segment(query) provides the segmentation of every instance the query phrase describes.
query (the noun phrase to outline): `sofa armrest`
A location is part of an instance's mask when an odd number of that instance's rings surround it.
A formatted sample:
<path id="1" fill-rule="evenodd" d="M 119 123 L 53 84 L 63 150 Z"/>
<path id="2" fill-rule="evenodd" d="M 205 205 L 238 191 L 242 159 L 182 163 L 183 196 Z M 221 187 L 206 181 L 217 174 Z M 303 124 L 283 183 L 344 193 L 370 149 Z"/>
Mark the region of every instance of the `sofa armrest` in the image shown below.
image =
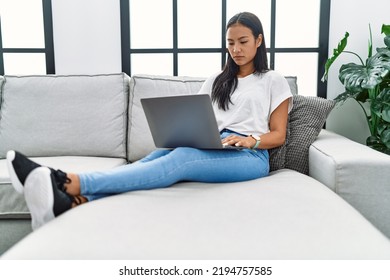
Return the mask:
<path id="1" fill-rule="evenodd" d="M 321 182 L 337 193 L 359 211 L 379 229 L 390 238 L 390 156 L 379 152 L 375 150 L 337 134 L 323 129 L 316 140 L 309 149 L 309 175 Z"/>

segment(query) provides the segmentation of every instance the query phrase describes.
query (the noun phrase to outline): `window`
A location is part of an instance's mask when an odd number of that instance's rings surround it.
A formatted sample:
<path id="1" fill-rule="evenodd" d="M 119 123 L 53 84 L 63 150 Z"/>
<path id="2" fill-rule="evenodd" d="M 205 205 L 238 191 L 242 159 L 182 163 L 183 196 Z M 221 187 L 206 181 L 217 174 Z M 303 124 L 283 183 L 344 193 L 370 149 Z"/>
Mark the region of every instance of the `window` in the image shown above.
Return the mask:
<path id="1" fill-rule="evenodd" d="M 51 0 L 0 0 L 0 74 L 16 75 L 27 74 L 55 74 L 52 22 Z"/>
<path id="2" fill-rule="evenodd" d="M 237 13 L 243 11 L 250 11 L 259 17 L 263 25 L 269 58 L 270 68 L 278 71 L 286 76 L 297 76 L 300 94 L 326 97 L 326 84 L 320 81 L 328 54 L 328 45 L 330 0 L 181 0 L 121 0 L 122 64 L 122 70 L 128 74 L 146 74 L 207 76 L 220 70 L 226 61 L 226 47 L 225 28 L 227 20 Z"/>

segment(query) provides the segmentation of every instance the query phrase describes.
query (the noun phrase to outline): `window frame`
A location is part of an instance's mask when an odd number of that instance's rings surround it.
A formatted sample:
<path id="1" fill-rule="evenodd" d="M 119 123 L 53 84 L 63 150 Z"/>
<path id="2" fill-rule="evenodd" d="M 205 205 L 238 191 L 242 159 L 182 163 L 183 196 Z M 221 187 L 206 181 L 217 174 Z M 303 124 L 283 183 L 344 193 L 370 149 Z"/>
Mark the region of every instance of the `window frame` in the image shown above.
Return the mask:
<path id="1" fill-rule="evenodd" d="M 6 74 L 4 67 L 4 53 L 45 53 L 46 70 L 46 74 L 55 74 L 55 62 L 54 51 L 53 30 L 52 7 L 51 0 L 42 0 L 43 15 L 44 27 L 44 34 L 45 48 L 3 48 L 2 37 L 1 20 L 0 16 L 0 75 Z"/>
<path id="2" fill-rule="evenodd" d="M 131 76 L 131 54 L 161 54 L 166 53 L 173 54 L 173 76 L 178 76 L 178 55 L 182 53 L 221 53 L 221 68 L 225 63 L 227 55 L 226 44 L 225 28 L 227 21 L 227 0 L 222 0 L 222 19 L 221 44 L 221 48 L 178 48 L 178 22 L 177 18 L 178 12 L 177 0 L 172 0 L 173 16 L 173 48 L 133 49 L 131 49 L 130 19 L 130 0 L 120 0 L 121 29 L 122 65 L 122 71 Z M 276 0 L 271 0 L 271 30 L 269 46 L 267 49 L 270 58 L 269 65 L 271 69 L 275 69 L 275 53 L 318 53 L 318 57 L 317 92 L 317 96 L 326 98 L 327 94 L 327 82 L 322 82 L 321 78 L 324 71 L 324 67 L 328 56 L 329 38 L 330 5 L 331 0 L 320 0 L 319 45 L 315 48 L 301 48 L 297 47 L 289 48 L 279 48 L 275 47 L 276 29 Z"/>

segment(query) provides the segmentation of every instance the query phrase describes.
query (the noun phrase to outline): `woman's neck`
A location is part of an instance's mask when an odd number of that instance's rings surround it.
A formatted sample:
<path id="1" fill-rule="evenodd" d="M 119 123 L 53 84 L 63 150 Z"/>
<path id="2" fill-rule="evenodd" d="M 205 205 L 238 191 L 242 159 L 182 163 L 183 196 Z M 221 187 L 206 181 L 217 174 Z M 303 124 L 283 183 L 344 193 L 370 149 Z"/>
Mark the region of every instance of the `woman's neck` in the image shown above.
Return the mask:
<path id="1" fill-rule="evenodd" d="M 237 75 L 238 78 L 242 78 L 252 74 L 255 72 L 255 69 L 253 65 L 246 67 L 243 66 L 241 67 L 240 68 Z"/>

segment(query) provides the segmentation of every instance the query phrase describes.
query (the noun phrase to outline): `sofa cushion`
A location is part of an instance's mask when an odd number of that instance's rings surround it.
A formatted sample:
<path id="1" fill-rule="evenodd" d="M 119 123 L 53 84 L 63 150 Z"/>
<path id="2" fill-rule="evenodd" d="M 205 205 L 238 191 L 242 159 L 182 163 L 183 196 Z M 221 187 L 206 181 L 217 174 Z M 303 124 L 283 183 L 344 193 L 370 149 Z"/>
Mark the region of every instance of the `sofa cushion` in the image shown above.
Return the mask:
<path id="1" fill-rule="evenodd" d="M 8 150 L 13 149 L 18 150 L 29 156 L 90 156 L 119 157 L 126 158 L 127 112 L 129 77 L 125 74 L 95 75 L 91 76 L 83 75 L 76 75 L 64 76 L 60 75 L 24 76 L 5 76 L 0 110 L 0 158 L 4 158 Z"/>
<path id="2" fill-rule="evenodd" d="M 177 95 L 194 94 L 199 91 L 205 79 L 203 78 L 182 77 L 168 76 L 142 75 L 133 75 L 130 83 L 129 114 L 129 126 L 128 157 L 129 161 L 133 162 L 142 158 L 151 152 L 156 149 L 154 143 L 140 100 L 142 98 L 164 96 Z"/>
<path id="3" fill-rule="evenodd" d="M 288 83 L 292 94 L 294 95 L 298 94 L 298 88 L 297 77 L 295 76 L 285 76 L 286 79 Z"/>
<path id="4" fill-rule="evenodd" d="M 270 156 L 270 170 L 273 171 L 284 168 L 289 168 L 300 172 L 306 174 L 309 172 L 308 153 L 309 148 L 320 132 L 328 115 L 335 105 L 334 101 L 325 99 L 318 97 L 312 97 L 293 95 L 293 108 L 289 115 L 289 117 L 285 144 L 279 147 L 269 150 Z"/>
<path id="5" fill-rule="evenodd" d="M 2 76 L 0 76 L 0 101 L 1 99 L 2 86 L 4 81 L 4 77 Z"/>
<path id="6" fill-rule="evenodd" d="M 2 97 L 2 89 L 3 91 L 2 87 L 3 89 L 4 77 L 2 76 L 0 76 L 0 109 L 1 111 Z"/>
<path id="7" fill-rule="evenodd" d="M 288 137 L 285 146 L 285 160 L 284 167 L 298 171 L 304 174 L 309 174 L 309 148 L 319 134 L 324 125 L 328 115 L 335 105 L 335 101 L 318 97 L 294 95 L 293 98 L 293 107 L 291 113 L 290 111 L 288 126 Z"/>

